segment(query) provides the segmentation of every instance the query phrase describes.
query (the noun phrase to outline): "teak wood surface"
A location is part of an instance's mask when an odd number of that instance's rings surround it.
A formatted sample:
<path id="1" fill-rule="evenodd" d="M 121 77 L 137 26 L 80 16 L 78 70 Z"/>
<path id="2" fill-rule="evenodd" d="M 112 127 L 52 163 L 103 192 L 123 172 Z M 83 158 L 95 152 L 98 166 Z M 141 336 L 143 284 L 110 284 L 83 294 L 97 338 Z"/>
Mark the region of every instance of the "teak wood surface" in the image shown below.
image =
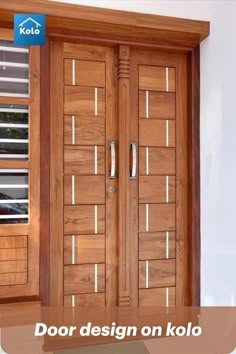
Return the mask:
<path id="1" fill-rule="evenodd" d="M 120 98 L 129 89 L 132 111 L 128 104 L 119 109 L 119 129 L 129 132 L 129 138 L 122 133 L 119 148 L 122 155 L 127 154 L 127 143 L 140 139 L 138 172 L 140 179 L 123 185 L 122 179 L 119 186 L 123 191 L 123 197 L 105 192 L 107 213 L 98 207 L 98 219 L 101 235 L 93 249 L 84 248 L 84 252 L 95 252 L 97 246 L 100 250 L 96 255 L 98 263 L 104 257 L 102 246 L 104 234 L 103 223 L 106 227 L 106 261 L 108 276 L 105 284 L 109 290 L 104 293 L 75 295 L 79 304 L 117 305 L 115 289 L 119 282 L 120 305 L 150 304 L 163 306 L 164 289 L 139 289 L 138 293 L 128 290 L 138 288 L 138 264 L 131 253 L 139 253 L 141 263 L 148 257 L 153 262 L 163 262 L 165 250 L 163 243 L 162 227 L 157 222 L 156 215 L 165 215 L 163 228 L 170 228 L 169 256 L 175 258 L 177 250 L 173 245 L 176 235 L 174 229 L 180 234 L 190 235 L 188 240 L 176 240 L 180 251 L 187 243 L 189 256 L 184 251 L 176 264 L 177 283 L 183 290 L 186 279 L 189 287 L 184 292 L 169 284 L 169 304 L 174 304 L 175 292 L 179 292 L 179 301 L 188 305 L 200 305 L 200 141 L 199 137 L 200 103 L 200 54 L 199 43 L 209 35 L 209 22 L 182 19 L 59 3 L 43 0 L 30 0 L 24 3 L 2 0 L 0 4 L 0 15 L 1 39 L 8 38 L 8 29 L 13 28 L 13 13 L 42 13 L 42 8 L 47 18 L 47 45 L 40 49 L 41 168 L 40 172 L 41 190 L 36 179 L 33 189 L 36 197 L 31 203 L 36 203 L 40 191 L 40 298 L 43 304 L 63 304 L 63 281 L 66 288 L 70 289 L 70 277 L 63 268 L 63 252 L 66 265 L 71 240 L 65 242 L 65 249 L 57 236 L 64 233 L 63 210 L 71 207 L 63 204 L 67 199 L 67 186 L 64 191 L 63 173 L 74 174 L 81 178 L 84 173 L 91 175 L 93 168 L 90 147 L 94 137 L 83 135 L 83 126 L 75 131 L 75 138 L 83 143 L 71 152 L 69 144 L 71 133 L 67 118 L 72 108 L 76 118 L 78 103 L 86 117 L 90 115 L 92 110 L 90 84 L 84 74 L 84 61 L 92 59 L 97 62 L 97 70 L 91 65 L 91 85 L 98 84 L 98 96 L 101 104 L 96 123 L 90 120 L 91 128 L 100 139 L 98 146 L 99 173 L 106 175 L 106 185 L 117 187 L 117 180 L 108 180 L 109 152 L 103 148 L 105 129 L 107 140 L 118 140 L 116 120 L 117 112 L 115 93 L 119 92 Z M 147 181 L 145 174 L 145 134 L 139 132 L 141 127 L 149 134 L 158 128 L 159 147 L 155 146 L 155 136 L 151 136 L 149 152 L 150 174 L 168 174 L 170 178 L 170 204 L 166 207 L 163 203 L 163 181 L 154 178 Z M 68 87 L 63 94 L 63 71 L 65 70 L 65 83 L 70 85 L 71 68 L 68 64 L 73 57 L 79 63 L 76 79 L 88 82 L 86 91 L 81 92 L 78 87 Z M 150 201 L 151 188 L 155 188 L 150 209 L 153 231 L 147 239 L 143 238 L 144 224 L 142 202 Z M 38 296 L 38 269 L 36 263 L 30 272 L 32 278 L 34 271 L 33 289 L 19 284 L 22 300 L 32 295 Z M 145 55 L 139 55 L 140 82 L 135 65 L 125 68 L 121 52 L 117 54 L 118 45 L 127 51 L 131 48 L 129 63 L 137 63 L 133 48 L 137 48 Z M 170 120 L 170 149 L 165 148 L 162 131 L 163 127 L 160 121 L 167 113 Z M 154 69 L 158 60 L 158 67 L 169 65 L 170 84 L 168 97 L 163 91 L 162 69 Z M 83 224 L 78 240 L 83 246 L 84 233 L 90 235 L 89 213 L 89 208 L 83 210 L 81 218 L 85 217 L 87 224 Z M 28 235 L 29 231 L 37 233 L 37 223 L 30 225 L 18 225 L 19 232 L 12 230 L 11 236 Z M 144 121 L 145 110 L 143 104 L 145 89 L 153 90 L 150 95 L 150 119 L 148 123 Z M 2 252 L 7 258 L 7 247 L 11 246 L 5 236 L 9 234 L 10 225 L 2 225 L 0 232 L 4 246 Z M 24 275 L 25 263 L 24 255 L 20 255 L 16 243 L 14 247 L 18 256 L 14 261 Z M 116 219 L 118 211 L 125 217 L 119 227 L 120 233 L 119 244 L 112 237 L 117 231 Z M 28 104 L 26 99 L 0 98 L 0 103 Z M 189 210 L 185 216 L 175 220 L 173 206 L 178 199 L 179 212 Z M 97 182 L 96 196 L 103 205 L 104 188 Z M 178 88 L 176 97 L 173 93 L 176 89 L 172 67 L 178 65 L 176 83 L 183 81 Z M 129 174 L 128 155 L 126 161 L 120 162 L 120 168 Z M 39 250 L 29 248 L 29 256 L 32 260 Z M 86 195 L 78 192 L 78 203 L 84 203 Z M 104 122 L 102 116 L 109 97 L 106 111 L 110 118 Z M 180 128 L 175 121 L 175 112 L 182 117 Z M 177 140 L 183 143 L 175 156 L 174 149 Z M 140 227 L 140 238 L 127 239 L 127 234 L 136 235 Z M 154 103 L 157 99 L 167 103 L 157 108 Z M 120 263 L 118 268 L 118 257 L 113 257 L 120 246 Z M 182 279 L 178 279 L 178 268 L 186 275 Z M 25 276 L 13 280 L 20 284 L 25 281 Z M 160 245 L 159 252 L 155 254 L 152 245 Z M 120 71 L 117 78 L 117 56 L 120 61 Z M 65 293 L 64 304 L 70 305 L 70 300 Z M 139 86 L 140 104 L 138 108 L 138 92 L 134 88 Z M 140 122 L 139 128 L 134 124 L 139 114 Z M 23 162 L 16 167 L 25 168 L 29 165 Z M 93 203 L 94 192 L 89 197 L 88 203 Z M 106 60 L 106 78 L 103 74 L 103 67 Z M 170 175 L 176 175 L 175 187 Z M 148 66 L 144 49 L 148 49 Z M 39 218 L 38 212 L 35 208 L 35 221 Z M 65 229 L 71 231 L 71 226 L 69 221 Z M 63 118 L 63 104 L 65 96 L 65 114 Z M 12 265 L 6 264 L 4 269 L 11 269 Z M 36 95 L 35 109 L 40 97 Z M 129 116 L 129 121 L 125 122 L 124 115 Z M 8 295 L 14 298 L 14 292 L 10 291 Z M 82 265 L 75 265 L 79 269 L 83 272 Z M 132 276 L 128 285 L 127 279 L 132 272 Z M 36 58 L 35 63 L 39 71 L 39 63 Z M 38 147 L 36 143 L 34 150 L 36 156 Z M 57 205 L 57 215 L 52 207 Z M 87 288 L 93 284 L 81 284 Z M 180 104 L 185 98 L 187 105 Z M 57 288 L 57 293 L 48 289 Z M 50 136 L 50 130 L 57 133 Z M 155 297 L 158 303 L 151 303 Z M 141 216 L 138 221 L 138 208 Z M 2 282 L 11 281 L 2 278 Z M 168 51 L 173 54 L 168 58 Z M 66 59 L 63 63 L 63 52 Z M 34 247 L 39 246 L 36 240 Z M 32 132 L 32 140 L 36 133 Z M 53 274 L 56 268 L 57 276 Z"/>

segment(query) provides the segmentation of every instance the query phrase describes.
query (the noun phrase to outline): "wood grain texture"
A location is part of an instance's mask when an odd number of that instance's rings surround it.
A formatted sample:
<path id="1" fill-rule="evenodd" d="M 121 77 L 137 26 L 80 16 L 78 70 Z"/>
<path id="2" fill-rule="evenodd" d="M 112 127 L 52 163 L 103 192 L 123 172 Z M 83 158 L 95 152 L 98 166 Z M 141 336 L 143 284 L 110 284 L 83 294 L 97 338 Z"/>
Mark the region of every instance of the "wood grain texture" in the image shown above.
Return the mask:
<path id="1" fill-rule="evenodd" d="M 50 304 L 50 46 L 48 38 L 46 41 L 46 45 L 40 47 L 40 102 L 40 151 L 41 149 L 40 158 L 40 235 L 40 262 L 39 266 L 40 288 L 39 292 L 42 304 L 46 306 Z"/>
<path id="2" fill-rule="evenodd" d="M 95 265 L 71 265 L 64 267 L 64 294 L 67 295 L 79 294 L 88 293 L 95 293 Z M 100 293 L 100 292 L 104 293 L 105 289 L 105 264 L 97 264 L 97 287 L 98 285 L 97 292 Z"/>
<path id="3" fill-rule="evenodd" d="M 189 246 L 188 239 L 189 241 L 188 222 L 188 187 L 189 183 L 188 174 L 188 109 L 187 102 L 188 98 L 187 89 L 187 57 L 184 55 L 179 55 L 177 62 L 176 81 L 178 86 L 176 92 L 176 173 L 176 198 L 177 202 L 176 207 L 176 252 L 177 256 L 176 263 L 176 268 L 177 272 L 176 279 L 176 305 L 181 306 L 189 304 L 188 296 L 189 297 L 188 290 L 185 284 L 188 284 L 188 264 Z M 190 256 L 194 258 L 194 253 Z"/>
<path id="4" fill-rule="evenodd" d="M 95 115 L 95 87 L 67 86 L 64 86 L 64 113 L 72 115 Z M 98 115 L 105 115 L 105 90 L 102 88 L 97 88 L 97 111 Z"/>
<path id="5" fill-rule="evenodd" d="M 0 238 L 0 249 L 18 248 L 26 248 L 27 246 L 27 236 L 3 236 L 1 237 Z"/>
<path id="6" fill-rule="evenodd" d="M 175 165 L 175 149 L 173 148 L 160 148 L 150 147 L 149 150 L 149 174 L 152 175 L 160 175 L 162 174 L 167 175 L 171 175 L 175 174 L 176 170 Z M 140 147 L 139 150 L 139 174 L 141 175 L 145 175 L 146 173 L 146 150 L 144 147 Z"/>
<path id="7" fill-rule="evenodd" d="M 188 281 L 191 283 L 191 294 L 188 300 L 188 305 L 196 306 L 200 306 L 201 273 L 200 272 L 201 264 L 200 266 L 201 252 L 200 209 L 200 128 L 200 48 L 198 45 L 188 56 L 188 95 L 189 99 L 188 112 L 188 171 L 189 180 L 188 201 L 188 234 L 190 235 L 189 240 L 188 248 L 191 254 L 188 259 L 189 275 Z"/>
<path id="8" fill-rule="evenodd" d="M 168 141 L 167 143 L 166 120 L 156 119 L 139 119 L 139 146 L 145 146 L 166 147 L 168 143 L 169 148 L 170 147 L 175 147 L 175 121 L 171 120 L 168 121 Z"/>
<path id="9" fill-rule="evenodd" d="M 105 181 L 106 187 L 106 287 L 105 302 L 108 307 L 117 306 L 118 302 L 118 224 L 118 193 L 110 193 L 110 187 L 118 188 L 118 179 L 110 179 L 107 172 Z M 106 146 L 108 146 L 108 141 L 118 141 L 118 130 L 117 101 L 117 79 L 116 56 L 116 48 L 106 48 Z M 109 171 L 110 167 L 110 150 L 106 148 L 106 171 Z"/>
<path id="10" fill-rule="evenodd" d="M 75 236 L 75 264 L 104 263 L 105 261 L 105 235 L 88 235 L 84 236 L 83 235 L 79 236 Z M 72 236 L 64 236 L 64 265 L 72 264 Z"/>
<path id="11" fill-rule="evenodd" d="M 75 116 L 74 121 L 74 145 L 105 145 L 105 120 L 103 116 L 99 116 L 95 117 L 86 115 L 87 116 L 83 116 Z M 64 120 L 64 144 L 69 145 L 73 144 L 72 135 L 72 116 L 65 115 Z"/>
<path id="12" fill-rule="evenodd" d="M 22 284 L 26 284 L 27 282 L 27 272 L 23 272 L 21 273 L 10 273 L 0 274 L 0 286 L 12 286 Z"/>
<path id="13" fill-rule="evenodd" d="M 17 227 L 13 224 L 1 224 L 0 231 L 0 240 L 1 242 L 1 237 L 7 237 L 7 235 L 11 236 L 28 235 L 29 229 L 29 225 L 27 224 L 18 224 Z"/>
<path id="14" fill-rule="evenodd" d="M 159 92 L 149 91 L 149 118 L 170 119 L 175 119 L 175 93 L 165 92 Z M 146 118 L 146 91 L 139 91 L 139 117 L 142 118 Z"/>
<path id="15" fill-rule="evenodd" d="M 156 289 L 140 289 L 139 292 L 139 306 L 147 306 L 166 307 L 166 288 L 158 288 Z M 175 303 L 175 298 L 176 292 L 175 287 L 170 287 L 168 288 L 169 294 L 169 306 L 175 306 L 176 302 Z"/>
<path id="16" fill-rule="evenodd" d="M 165 287 L 174 286 L 176 281 L 175 279 L 176 273 L 176 271 L 175 260 L 169 259 L 167 260 L 150 260 L 148 264 L 148 273 L 149 271 L 148 279 L 148 283 L 150 288 L 161 287 Z M 139 261 L 139 288 L 145 288 L 146 286 L 146 262 L 144 261 Z"/>
<path id="17" fill-rule="evenodd" d="M 95 206 L 82 205 L 84 206 L 64 206 L 64 230 L 65 234 L 95 234 Z M 105 234 L 105 209 L 104 205 L 97 205 L 97 229 L 98 233 Z"/>
<path id="18" fill-rule="evenodd" d="M 95 150 L 94 146 L 65 146 L 64 151 L 64 170 L 65 174 L 74 175 L 78 174 L 79 175 L 95 175 Z M 105 152 L 103 146 L 97 146 L 97 161 L 98 175 L 105 175 Z"/>
<path id="19" fill-rule="evenodd" d="M 175 204 L 149 204 L 149 218 L 148 216 L 149 222 L 148 231 L 150 232 L 173 230 L 175 230 L 175 222 L 176 224 L 175 217 Z M 144 204 L 140 204 L 139 207 L 139 232 L 143 232 L 147 231 L 146 228 L 146 205 Z"/>
<path id="20" fill-rule="evenodd" d="M 166 67 L 142 65 L 139 65 L 139 88 L 140 90 L 161 91 L 166 91 L 167 84 L 166 81 Z M 169 92 L 175 92 L 175 68 L 168 68 L 168 86 Z"/>
<path id="21" fill-rule="evenodd" d="M 27 248 L 8 248 L 4 249 L 0 249 L 0 261 L 18 260 L 27 260 Z"/>
<path id="22" fill-rule="evenodd" d="M 9 27 L 12 22 L 12 14 L 17 12 L 30 13 L 40 13 L 42 7 L 47 17 L 47 25 L 49 33 L 58 31 L 63 34 L 68 33 L 70 28 L 74 33 L 84 33 L 97 34 L 97 36 L 107 37 L 111 40 L 132 40 L 136 42 L 150 43 L 166 46 L 175 45 L 181 47 L 194 47 L 209 34 L 209 22 L 182 19 L 164 16 L 152 15 L 106 9 L 100 9 L 92 7 L 58 3 L 51 3 L 44 0 L 30 0 L 25 4 L 20 4 L 15 0 L 9 4 L 7 0 L 2 0 L 1 7 L 1 14 L 0 19 Z"/>
<path id="23" fill-rule="evenodd" d="M 78 59 L 81 60 L 102 61 L 106 61 L 106 48 L 101 46 L 95 46 L 76 43 L 64 43 L 63 47 L 64 53 L 64 58 Z"/>
<path id="24" fill-rule="evenodd" d="M 63 222 L 64 218 L 63 211 L 63 138 L 63 47 L 62 43 L 55 42 L 51 42 L 50 47 L 50 80 L 51 84 L 50 89 L 50 169 L 50 306 L 58 306 L 63 305 L 63 243 L 64 227 Z"/>
<path id="25" fill-rule="evenodd" d="M 167 182 L 166 176 L 140 176 L 139 179 L 139 203 L 165 203 L 167 198 Z M 170 203 L 175 202 L 175 177 L 173 176 L 169 176 L 168 179 L 168 199 Z"/>
<path id="26" fill-rule="evenodd" d="M 0 163 L 0 168 L 11 168 L 28 169 L 29 167 L 29 161 L 11 160 L 7 160 L 8 159 L 4 160 L 1 160 Z"/>
<path id="27" fill-rule="evenodd" d="M 165 259 L 167 254 L 167 246 L 168 248 L 168 257 L 170 258 L 174 258 L 176 257 L 175 246 L 175 232 L 169 232 L 168 245 L 167 242 L 167 237 L 166 232 L 156 232 L 154 233 L 140 233 L 139 236 L 139 260 Z"/>
<path id="28" fill-rule="evenodd" d="M 81 86 L 104 87 L 105 85 L 105 62 L 100 62 L 80 60 L 75 60 L 74 66 L 75 68 L 75 85 Z M 73 85 L 72 74 L 72 59 L 64 59 L 64 81 L 65 85 Z"/>
<path id="29" fill-rule="evenodd" d="M 104 307 L 105 305 L 105 293 L 97 293 L 93 294 L 83 294 L 75 295 L 75 307 L 90 307 L 88 308 L 95 307 Z M 72 306 L 72 296 L 66 295 L 64 298 L 64 306 L 68 306 L 68 307 Z"/>
<path id="30" fill-rule="evenodd" d="M 26 272 L 27 274 L 27 260 L 8 260 L 10 261 L 3 260 L 5 261 L 0 261 L 0 273 L 19 273 Z"/>
<path id="31" fill-rule="evenodd" d="M 74 194 L 75 192 L 74 200 L 75 204 L 105 204 L 105 189 L 104 176 L 82 176 L 74 175 Z M 67 176 L 67 174 L 64 178 L 64 205 L 72 205 L 72 176 Z"/>

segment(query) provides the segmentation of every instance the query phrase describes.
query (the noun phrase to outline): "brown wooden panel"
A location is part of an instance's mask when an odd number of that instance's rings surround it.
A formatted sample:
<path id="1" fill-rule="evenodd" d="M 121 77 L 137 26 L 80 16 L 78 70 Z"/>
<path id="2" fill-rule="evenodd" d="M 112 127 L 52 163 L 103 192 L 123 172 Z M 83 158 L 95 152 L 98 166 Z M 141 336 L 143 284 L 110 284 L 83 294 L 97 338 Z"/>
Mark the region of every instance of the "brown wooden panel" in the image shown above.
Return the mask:
<path id="1" fill-rule="evenodd" d="M 140 65 L 139 68 L 139 89 L 144 90 L 162 91 L 166 91 L 167 89 L 166 76 L 166 67 L 152 66 Z M 168 68 L 168 91 L 171 92 L 175 92 L 175 68 Z"/>
<path id="2" fill-rule="evenodd" d="M 87 116 L 75 116 L 74 121 L 75 121 L 74 126 L 74 145 L 105 145 L 105 120 L 103 116 L 91 116 L 85 115 Z M 72 145 L 72 116 L 64 116 L 64 144 Z"/>
<path id="3" fill-rule="evenodd" d="M 169 236 L 168 245 L 167 242 L 167 237 L 166 232 L 157 232 L 155 233 L 140 233 L 139 236 L 139 260 L 163 259 L 165 259 L 167 255 L 167 246 L 168 248 L 168 257 L 171 258 L 175 258 L 176 252 L 175 241 L 176 243 L 175 236 L 175 232 L 169 232 Z"/>
<path id="4" fill-rule="evenodd" d="M 27 260 L 21 260 L 17 261 L 1 261 L 0 264 L 0 273 L 14 273 L 23 272 L 27 272 Z"/>
<path id="5" fill-rule="evenodd" d="M 93 294 L 85 294 L 75 295 L 74 299 L 75 305 L 75 307 L 79 306 L 86 307 L 104 307 L 105 305 L 105 293 L 95 293 Z M 68 295 L 67 294 L 64 298 L 64 306 L 68 306 L 68 307 L 72 306 L 72 296 Z"/>
<path id="6" fill-rule="evenodd" d="M 84 86 L 101 87 L 105 87 L 105 62 L 99 62 L 79 60 L 75 60 L 75 85 Z M 64 59 L 64 81 L 65 85 L 73 85 L 72 78 L 72 59 Z"/>
<path id="7" fill-rule="evenodd" d="M 0 261 L 17 260 L 23 260 L 27 259 L 27 248 L 8 248 L 6 249 L 0 249 Z"/>
<path id="8" fill-rule="evenodd" d="M 103 61 L 106 59 L 106 47 L 88 45 L 80 44 L 68 43 L 64 43 L 64 57 L 67 58 L 74 58 L 82 60 L 86 60 Z"/>
<path id="9" fill-rule="evenodd" d="M 151 306 L 162 307 L 166 307 L 167 300 L 166 297 L 166 288 L 158 288 L 156 289 L 140 289 L 139 292 L 139 305 L 142 306 Z M 168 299 L 168 303 L 170 307 L 176 305 L 175 298 L 175 287 L 169 287 L 168 290 L 168 295 L 169 293 Z"/>
<path id="10" fill-rule="evenodd" d="M 166 203 L 168 204 L 149 204 L 148 228 L 149 233 L 150 232 L 160 231 L 173 230 L 175 229 L 175 208 L 176 208 L 175 204 L 170 204 Z M 147 231 L 146 228 L 146 204 L 142 204 L 140 205 L 139 206 L 139 232 L 143 232 Z"/>
<path id="11" fill-rule="evenodd" d="M 95 88 L 90 87 L 70 86 L 64 86 L 64 114 L 83 115 L 95 115 Z M 105 90 L 102 88 L 97 88 L 97 115 L 105 115 Z"/>
<path id="12" fill-rule="evenodd" d="M 95 146 L 65 146 L 64 153 L 64 170 L 65 174 L 69 174 L 73 175 L 77 174 L 82 175 L 86 174 L 91 175 L 95 174 Z M 97 146 L 97 170 L 98 174 L 105 174 L 105 149 L 101 146 Z"/>
<path id="13" fill-rule="evenodd" d="M 168 197 L 169 202 L 175 202 L 175 176 L 168 176 L 168 180 L 167 181 L 167 176 L 140 176 L 139 179 L 139 202 L 142 203 L 165 203 Z M 167 182 L 168 184 L 168 193 L 167 190 Z"/>
<path id="14" fill-rule="evenodd" d="M 105 263 L 105 235 L 82 235 L 80 236 L 75 236 L 75 251 L 74 249 L 75 257 L 75 264 L 98 263 Z M 65 236 L 64 241 L 64 264 L 72 264 L 72 236 Z"/>
<path id="15" fill-rule="evenodd" d="M 75 204 L 105 204 L 105 183 L 104 176 L 82 176 L 74 175 L 75 200 Z M 72 176 L 64 176 L 64 204 L 72 204 Z"/>
<path id="16" fill-rule="evenodd" d="M 64 267 L 64 294 L 67 295 L 77 294 L 90 293 L 95 293 L 95 265 L 71 265 Z M 105 292 L 105 264 L 97 264 L 97 292 Z"/>
<path id="17" fill-rule="evenodd" d="M 10 273 L 0 274 L 0 286 L 12 285 L 23 284 L 27 283 L 27 272 L 24 272 L 20 273 Z"/>
<path id="18" fill-rule="evenodd" d="M 140 119 L 139 122 L 139 145 L 142 146 L 167 146 L 174 147 L 175 145 L 175 121 L 171 120 L 168 120 L 168 128 L 167 127 L 167 123 L 166 120 L 154 119 Z M 168 134 L 168 138 L 167 139 L 167 134 Z M 168 133 L 167 132 L 167 128 L 168 129 Z"/>
<path id="19" fill-rule="evenodd" d="M 148 113 L 149 111 L 148 117 L 150 118 L 173 119 L 175 119 L 175 93 L 149 91 L 149 99 L 148 108 L 149 106 Z M 146 91 L 139 91 L 139 117 L 142 118 L 146 118 Z"/>
<path id="20" fill-rule="evenodd" d="M 150 288 L 174 286 L 176 281 L 175 279 L 176 271 L 176 260 L 174 259 L 169 259 L 167 260 L 152 260 L 148 262 L 148 284 Z M 139 288 L 145 288 L 146 286 L 146 262 L 144 261 L 139 261 Z"/>
<path id="21" fill-rule="evenodd" d="M 160 148 L 150 147 L 148 156 L 149 156 L 149 174 L 152 175 L 156 175 L 160 174 L 171 175 L 175 174 L 176 170 L 175 165 L 175 148 Z M 139 171 L 140 175 L 146 175 L 146 148 L 142 147 L 140 148 L 139 149 Z"/>
<path id="22" fill-rule="evenodd" d="M 82 205 L 84 206 L 65 206 L 64 211 L 64 230 L 65 234 L 95 234 L 95 206 Z M 101 234 L 105 232 L 105 205 L 97 205 L 97 232 Z"/>
<path id="23" fill-rule="evenodd" d="M 1 237 L 0 238 L 0 249 L 15 248 L 23 248 L 27 247 L 27 236 L 5 236 Z"/>

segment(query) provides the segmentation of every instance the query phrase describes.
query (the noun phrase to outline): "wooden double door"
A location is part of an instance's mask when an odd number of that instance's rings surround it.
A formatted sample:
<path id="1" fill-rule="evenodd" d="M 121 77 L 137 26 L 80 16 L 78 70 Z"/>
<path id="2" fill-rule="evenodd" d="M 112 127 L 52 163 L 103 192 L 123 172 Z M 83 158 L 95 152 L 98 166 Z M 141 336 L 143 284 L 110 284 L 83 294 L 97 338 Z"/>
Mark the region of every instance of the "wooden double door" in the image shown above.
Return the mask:
<path id="1" fill-rule="evenodd" d="M 73 43 L 52 42 L 50 46 L 50 100 L 51 104 L 50 125 L 50 301 L 51 305 L 80 306 L 171 306 L 188 304 L 188 288 L 189 284 L 188 265 L 189 256 L 188 213 L 187 98 L 187 60 L 185 55 L 123 45 L 112 47 Z"/>

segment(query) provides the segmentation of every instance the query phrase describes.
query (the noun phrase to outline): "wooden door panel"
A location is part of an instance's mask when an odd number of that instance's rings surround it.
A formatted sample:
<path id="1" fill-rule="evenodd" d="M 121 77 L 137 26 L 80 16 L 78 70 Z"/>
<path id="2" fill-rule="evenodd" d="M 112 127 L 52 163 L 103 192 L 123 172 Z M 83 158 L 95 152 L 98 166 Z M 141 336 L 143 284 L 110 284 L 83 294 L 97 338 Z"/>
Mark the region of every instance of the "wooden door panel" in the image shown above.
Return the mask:
<path id="1" fill-rule="evenodd" d="M 175 121 L 171 120 L 167 121 L 158 119 L 139 119 L 139 146 L 147 146 L 164 147 L 168 146 L 175 147 Z"/>
<path id="2" fill-rule="evenodd" d="M 175 168 L 175 148 L 161 148 L 149 147 L 151 148 L 139 147 L 139 175 L 146 175 L 148 170 L 148 174 L 153 175 L 174 175 L 176 171 Z M 148 169 L 147 167 L 148 164 Z"/>
<path id="3" fill-rule="evenodd" d="M 140 289 L 139 292 L 139 305 L 141 306 L 145 306 L 162 307 L 173 306 L 173 308 L 176 304 L 175 297 L 176 288 L 174 287 L 169 287 L 167 291 L 167 288 L 146 289 Z"/>
<path id="4" fill-rule="evenodd" d="M 175 176 L 139 176 L 139 203 L 165 203 L 166 201 L 171 203 L 175 202 Z"/>
<path id="5" fill-rule="evenodd" d="M 69 307 L 73 306 L 73 301 L 76 308 L 77 306 L 86 307 L 104 307 L 105 305 L 105 294 L 103 293 L 95 293 L 93 294 L 84 294 L 74 295 L 74 299 L 72 301 L 72 296 L 67 295 L 67 296 L 64 297 L 64 306 L 69 306 Z"/>
<path id="6" fill-rule="evenodd" d="M 7 248 L 5 249 L 0 249 L 0 261 L 21 260 L 23 260 L 27 259 L 27 248 Z"/>
<path id="7" fill-rule="evenodd" d="M 4 249 L 11 248 L 11 249 L 16 248 L 26 248 L 27 246 L 27 236 L 1 236 L 0 239 L 0 249 Z"/>
<path id="8" fill-rule="evenodd" d="M 175 245 L 176 241 L 175 236 L 175 232 L 159 232 L 151 233 L 139 233 L 139 260 L 148 260 L 157 259 L 176 258 L 176 247 Z"/>
<path id="9" fill-rule="evenodd" d="M 139 288 L 146 288 L 147 286 L 151 288 L 162 287 L 167 287 L 175 285 L 176 267 L 175 263 L 175 259 L 169 259 L 167 260 L 151 260 L 147 262 L 145 261 L 139 261 Z M 147 279 L 148 276 L 148 281 Z"/>
<path id="10" fill-rule="evenodd" d="M 71 234 L 69 235 L 78 234 L 95 234 L 97 233 L 104 234 L 105 230 L 105 206 L 101 205 L 88 206 L 86 205 L 81 206 L 64 206 L 64 230 L 65 234 Z"/>
<path id="11" fill-rule="evenodd" d="M 101 175 L 105 175 L 105 150 L 103 146 L 65 146 L 64 151 L 64 170 L 65 174 L 74 175 L 78 174 L 79 175 L 94 175 L 96 174 Z"/>
<path id="12" fill-rule="evenodd" d="M 1 261 L 0 264 L 0 273 L 16 273 L 27 272 L 27 260 L 11 260 L 9 261 Z"/>
<path id="13" fill-rule="evenodd" d="M 99 264 L 89 265 L 72 265 L 64 267 L 64 291 L 65 295 L 70 295 L 87 293 L 104 292 L 105 290 L 105 264 Z"/>
<path id="14" fill-rule="evenodd" d="M 139 90 L 143 90 L 164 91 L 175 92 L 175 68 L 170 68 L 158 66 L 139 65 Z"/>
<path id="15" fill-rule="evenodd" d="M 105 118 L 102 116 L 87 116 L 89 115 L 83 116 L 81 115 L 77 116 L 69 116 L 67 114 L 64 118 L 64 144 L 69 145 L 105 145 Z"/>
<path id="16" fill-rule="evenodd" d="M 72 115 L 92 115 L 96 116 L 105 114 L 105 90 L 102 88 L 91 87 L 69 86 L 64 86 L 64 113 Z"/>
<path id="17" fill-rule="evenodd" d="M 74 242 L 73 240 L 73 236 L 64 236 L 64 264 L 67 265 L 74 263 L 75 264 L 103 263 L 105 262 L 105 235 L 99 235 L 88 235 L 74 236 Z M 72 249 L 74 245 L 74 250 Z"/>
<path id="18" fill-rule="evenodd" d="M 26 284 L 27 282 L 27 272 L 23 272 L 19 273 L 8 273 L 0 274 L 0 286 L 17 285 Z"/>
<path id="19" fill-rule="evenodd" d="M 99 62 L 84 60 L 64 59 L 64 81 L 65 85 L 73 85 L 99 87 L 105 87 L 105 62 Z M 73 73 L 74 75 L 74 83 L 73 80 Z"/>
<path id="20" fill-rule="evenodd" d="M 142 232 L 146 231 L 151 232 L 171 230 L 175 230 L 175 204 L 171 204 L 165 203 L 167 204 L 139 204 L 139 231 Z"/>
<path id="21" fill-rule="evenodd" d="M 64 178 L 64 202 L 66 205 L 75 204 L 105 204 L 105 185 L 104 176 L 79 176 L 81 175 L 70 176 L 66 175 Z M 72 190 L 73 188 L 74 196 Z"/>
<path id="22" fill-rule="evenodd" d="M 146 91 L 139 91 L 139 118 L 148 118 L 171 119 L 175 119 L 175 93 L 161 92 L 148 91 L 148 97 Z"/>
<path id="23" fill-rule="evenodd" d="M 101 61 L 105 61 L 106 59 L 106 48 L 101 46 L 80 44 L 72 43 L 65 43 L 63 44 L 64 58 L 69 58 L 82 60 Z"/>

